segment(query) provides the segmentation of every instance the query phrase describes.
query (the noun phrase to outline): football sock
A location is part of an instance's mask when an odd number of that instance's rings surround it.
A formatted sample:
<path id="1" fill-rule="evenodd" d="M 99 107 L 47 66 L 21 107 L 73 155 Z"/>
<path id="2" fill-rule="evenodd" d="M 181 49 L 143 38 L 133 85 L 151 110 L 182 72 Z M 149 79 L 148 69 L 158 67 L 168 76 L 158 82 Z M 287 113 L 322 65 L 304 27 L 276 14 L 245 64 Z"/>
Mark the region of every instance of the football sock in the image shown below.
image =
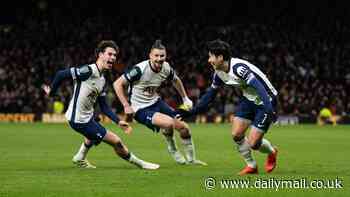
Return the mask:
<path id="1" fill-rule="evenodd" d="M 86 157 L 89 150 L 92 146 L 92 143 L 91 145 L 87 145 L 84 143 L 83 142 L 78 152 L 76 153 L 75 158 L 75 159 L 80 160 L 84 160 Z"/>
<path id="2" fill-rule="evenodd" d="M 135 156 L 133 153 L 129 153 L 129 158 L 126 160 L 133 164 L 138 165 L 136 166 L 142 167 L 144 162 L 144 161 Z"/>
<path id="3" fill-rule="evenodd" d="M 236 145 L 237 143 L 237 149 L 240 154 L 244 159 L 246 163 L 249 167 L 256 168 L 257 166 L 255 159 L 252 157 L 250 145 L 248 143 L 246 138 L 245 137 L 237 141 L 235 140 Z"/>
<path id="4" fill-rule="evenodd" d="M 192 139 L 191 137 L 187 138 L 184 138 L 186 139 L 180 138 L 182 139 L 182 143 L 184 147 L 184 149 L 183 149 L 186 155 L 188 161 L 190 162 L 196 159 L 195 156 L 195 151 Z"/>
<path id="5" fill-rule="evenodd" d="M 176 144 L 175 138 L 174 135 L 170 136 L 166 135 L 164 135 L 165 138 L 167 143 L 167 147 L 169 152 L 172 153 L 176 152 L 178 150 Z"/>
<path id="6" fill-rule="evenodd" d="M 272 145 L 267 139 L 263 138 L 262 141 L 262 143 L 259 149 L 260 152 L 262 153 L 271 154 L 274 150 L 273 146 Z"/>

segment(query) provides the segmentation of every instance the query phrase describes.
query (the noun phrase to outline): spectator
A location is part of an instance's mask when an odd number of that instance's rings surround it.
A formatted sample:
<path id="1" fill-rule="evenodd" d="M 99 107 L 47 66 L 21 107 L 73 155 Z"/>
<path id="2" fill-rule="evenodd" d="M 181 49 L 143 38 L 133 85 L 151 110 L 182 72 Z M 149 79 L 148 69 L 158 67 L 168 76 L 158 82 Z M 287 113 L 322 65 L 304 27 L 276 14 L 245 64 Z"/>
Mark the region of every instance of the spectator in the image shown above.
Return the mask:
<path id="1" fill-rule="evenodd" d="M 94 17 L 81 17 L 79 12 L 67 12 L 63 16 L 59 7 L 52 12 L 49 4 L 43 9 L 33 10 L 28 13 L 17 13 L 18 22 L 14 22 L 5 26 L 0 26 L 0 113 L 47 112 L 49 104 L 45 103 L 39 85 L 53 77 L 53 71 L 64 68 L 79 65 L 86 59 L 93 61 L 93 51 L 89 50 L 101 39 L 114 39 L 122 48 L 122 57 L 115 67 L 115 72 L 109 75 L 109 82 L 114 81 L 123 71 L 146 57 L 145 50 L 155 39 L 160 38 L 166 41 L 169 47 L 168 52 L 169 61 L 182 79 L 190 97 L 195 102 L 208 86 L 207 82 L 212 77 L 207 70 L 207 53 L 205 49 L 205 42 L 219 37 L 229 42 L 234 43 L 233 54 L 245 57 L 256 65 L 265 65 L 261 69 L 267 74 L 279 92 L 279 114 L 317 117 L 321 106 L 332 99 L 337 97 L 336 109 L 340 116 L 349 115 L 350 109 L 350 97 L 349 42 L 346 36 L 350 34 L 350 25 L 338 20 L 321 20 L 316 16 L 309 16 L 308 20 L 295 22 L 288 14 L 280 17 L 267 17 L 264 23 L 255 24 L 243 23 L 228 19 L 224 25 L 215 23 L 205 15 L 199 18 L 193 17 L 175 17 L 173 13 L 169 13 L 167 17 L 158 17 L 157 13 L 147 13 L 147 17 L 127 16 L 103 16 L 104 12 L 98 11 Z M 209 111 L 211 115 L 218 114 L 223 116 L 233 109 L 233 99 L 241 93 L 233 91 L 220 93 Z M 167 96 L 165 100 L 175 107 L 178 99 L 173 88 L 168 88 L 161 94 Z M 68 81 L 64 83 L 60 96 L 64 98 L 64 106 L 68 106 L 69 97 L 73 93 Z M 109 102 L 115 103 L 114 107 L 120 112 L 119 104 L 112 95 Z M 107 27 L 105 32 L 97 33 L 101 26 Z M 215 30 L 217 26 L 221 26 L 220 31 Z"/>

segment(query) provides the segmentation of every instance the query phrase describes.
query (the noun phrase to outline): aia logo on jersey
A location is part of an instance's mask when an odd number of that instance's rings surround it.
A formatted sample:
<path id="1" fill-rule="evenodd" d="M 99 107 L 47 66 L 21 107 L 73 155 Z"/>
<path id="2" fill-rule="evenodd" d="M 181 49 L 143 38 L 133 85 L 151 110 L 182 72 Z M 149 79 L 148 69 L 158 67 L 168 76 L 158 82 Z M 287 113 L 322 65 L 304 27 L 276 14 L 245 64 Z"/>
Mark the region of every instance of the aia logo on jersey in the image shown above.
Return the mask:
<path id="1" fill-rule="evenodd" d="M 240 77 L 245 78 L 246 78 L 247 75 L 249 71 L 248 68 L 243 66 L 239 66 L 237 69 L 237 73 Z"/>

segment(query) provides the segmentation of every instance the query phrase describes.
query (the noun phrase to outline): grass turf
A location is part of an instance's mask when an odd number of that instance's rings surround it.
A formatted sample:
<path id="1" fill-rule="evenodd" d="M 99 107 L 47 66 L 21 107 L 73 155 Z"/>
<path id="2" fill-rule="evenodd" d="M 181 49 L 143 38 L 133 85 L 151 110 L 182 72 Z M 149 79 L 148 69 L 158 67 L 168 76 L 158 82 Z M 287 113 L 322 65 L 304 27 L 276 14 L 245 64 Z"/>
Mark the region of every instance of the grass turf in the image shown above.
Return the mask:
<path id="1" fill-rule="evenodd" d="M 108 145 L 102 144 L 90 151 L 88 157 L 91 163 L 96 165 L 98 169 L 79 169 L 74 167 L 71 162 L 72 157 L 79 147 L 82 141 L 82 137 L 73 131 L 65 124 L 45 124 L 41 123 L 27 124 L 0 123 L 0 197 L 44 196 L 49 197 L 62 196 L 66 197 L 77 196 L 81 197 L 138 196 L 233 196 L 270 196 L 350 196 L 350 159 L 349 154 L 350 126 L 328 126 L 320 127 L 313 125 L 283 126 L 273 126 L 267 135 L 267 139 L 279 147 L 278 166 L 272 174 L 265 174 L 264 169 L 265 155 L 254 151 L 254 155 L 258 162 L 260 174 L 255 176 L 237 177 L 236 173 L 244 167 L 244 163 L 235 149 L 231 139 L 230 124 L 195 124 L 191 125 L 198 158 L 207 162 L 210 166 L 185 166 L 177 165 L 167 153 L 165 143 L 162 135 L 153 133 L 145 127 L 135 124 L 133 135 L 127 136 L 115 125 L 109 124 L 105 126 L 119 134 L 132 152 L 142 159 L 161 164 L 160 169 L 155 171 L 143 171 L 117 157 Z M 259 180 L 267 181 L 272 180 L 295 180 L 306 179 L 306 183 L 310 184 L 313 179 L 326 185 L 328 180 L 331 186 L 335 186 L 333 181 L 337 179 L 343 188 L 310 188 L 306 189 L 294 188 L 276 188 L 256 188 Z M 219 182 L 224 179 L 239 181 L 249 181 L 249 188 L 239 185 L 234 188 L 224 189 Z M 207 177 L 212 177 L 216 179 L 216 187 L 211 190 L 206 189 L 204 182 Z M 178 146 L 182 147 L 179 138 L 177 138 Z M 268 186 L 260 183 L 260 187 Z"/>

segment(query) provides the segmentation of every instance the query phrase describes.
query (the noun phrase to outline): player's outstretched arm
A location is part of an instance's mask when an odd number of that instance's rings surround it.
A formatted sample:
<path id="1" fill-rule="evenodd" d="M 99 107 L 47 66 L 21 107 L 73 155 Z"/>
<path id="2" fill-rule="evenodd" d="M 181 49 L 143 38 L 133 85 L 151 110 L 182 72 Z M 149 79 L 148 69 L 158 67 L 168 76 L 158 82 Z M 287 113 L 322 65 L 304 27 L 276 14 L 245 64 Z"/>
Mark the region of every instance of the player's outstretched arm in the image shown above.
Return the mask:
<path id="1" fill-rule="evenodd" d="M 99 96 L 97 99 L 99 105 L 102 113 L 103 113 L 108 117 L 114 122 L 117 124 L 118 124 L 120 120 L 119 119 L 116 115 L 108 105 L 106 101 L 106 96 Z"/>
<path id="2" fill-rule="evenodd" d="M 103 113 L 108 117 L 114 122 L 120 126 L 124 131 L 127 134 L 131 134 L 132 130 L 132 129 L 127 122 L 120 120 L 117 116 L 108 105 L 106 101 L 106 96 L 99 96 L 97 99 L 98 102 L 102 113 Z"/>
<path id="3" fill-rule="evenodd" d="M 176 76 L 174 76 L 173 85 L 176 89 L 182 98 L 184 106 L 189 109 L 192 109 L 193 105 L 193 103 L 188 97 L 183 84 L 181 80 L 178 76 L 174 75 Z"/>
<path id="4" fill-rule="evenodd" d="M 266 90 L 259 80 L 258 80 L 253 76 L 252 75 L 249 79 L 248 84 L 249 85 L 255 88 L 258 94 L 262 100 L 263 102 L 266 113 L 268 113 L 271 117 L 273 122 L 274 121 L 275 121 L 277 117 L 276 118 L 276 114 L 274 110 L 271 102 L 267 92 Z"/>
<path id="5" fill-rule="evenodd" d="M 269 111 L 273 110 L 272 109 L 272 105 L 267 92 L 266 90 L 259 80 L 258 80 L 254 77 L 250 77 L 250 78 L 248 82 L 248 86 L 249 85 L 255 88 L 258 94 L 262 100 L 264 104 L 265 109 Z"/>
<path id="6" fill-rule="evenodd" d="M 68 78 L 72 78 L 72 75 L 70 70 L 69 68 L 67 69 L 61 70 L 57 72 L 51 85 L 49 86 L 44 84 L 42 87 L 46 94 L 50 96 L 52 96 L 56 94 L 57 90 L 61 84 L 63 80 Z"/>
<path id="7" fill-rule="evenodd" d="M 128 85 L 128 81 L 122 76 L 121 76 L 113 83 L 113 87 L 116 94 L 118 98 L 122 104 L 124 108 L 125 114 L 132 114 L 134 113 L 128 101 L 127 97 L 124 92 L 124 87 Z"/>
<path id="8" fill-rule="evenodd" d="M 206 92 L 199 100 L 199 101 L 195 107 L 191 110 L 195 114 L 199 113 L 204 112 L 208 109 L 208 105 L 214 100 L 217 94 L 218 90 L 218 88 L 214 88 L 210 87 Z"/>
<path id="9" fill-rule="evenodd" d="M 198 103 L 194 106 L 192 110 L 185 112 L 187 111 L 179 109 L 180 116 L 183 118 L 189 117 L 196 114 L 204 112 L 208 109 L 208 105 L 214 100 L 218 91 L 218 88 L 216 88 L 210 87 L 204 95 L 200 98 Z"/>

